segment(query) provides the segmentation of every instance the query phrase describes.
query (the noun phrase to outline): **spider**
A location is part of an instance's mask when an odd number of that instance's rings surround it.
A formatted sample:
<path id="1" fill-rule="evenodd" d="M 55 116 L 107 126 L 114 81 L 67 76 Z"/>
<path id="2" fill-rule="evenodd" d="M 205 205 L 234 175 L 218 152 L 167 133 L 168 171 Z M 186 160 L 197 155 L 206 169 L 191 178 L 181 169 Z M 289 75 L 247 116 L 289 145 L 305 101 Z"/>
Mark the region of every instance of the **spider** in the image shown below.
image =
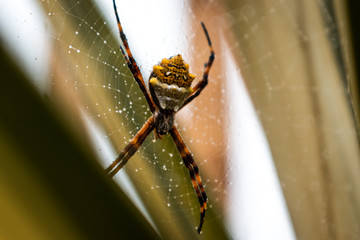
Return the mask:
<path id="1" fill-rule="evenodd" d="M 126 61 L 128 67 L 146 99 L 152 113 L 152 115 L 145 123 L 136 135 L 126 146 L 116 159 L 110 166 L 106 168 L 106 172 L 112 177 L 122 168 L 139 148 L 150 133 L 154 130 L 156 138 L 160 138 L 169 133 L 173 139 L 179 151 L 185 165 L 189 171 L 192 183 L 200 204 L 200 224 L 196 231 L 200 234 L 204 221 L 207 204 L 207 196 L 199 173 L 199 169 L 192 156 L 174 124 L 174 117 L 177 112 L 198 96 L 208 83 L 208 78 L 209 72 L 215 57 L 211 42 L 206 27 L 202 21 L 201 24 L 208 42 L 210 50 L 209 60 L 205 63 L 203 77 L 198 83 L 191 87 L 192 82 L 196 76 L 189 72 L 189 66 L 182 58 L 181 54 L 168 58 L 164 58 L 159 64 L 154 66 L 148 82 L 148 91 L 139 68 L 130 50 L 127 38 L 123 31 L 117 11 L 115 0 L 113 0 L 113 6 L 120 36 L 124 49 L 120 44 L 120 49 Z"/>

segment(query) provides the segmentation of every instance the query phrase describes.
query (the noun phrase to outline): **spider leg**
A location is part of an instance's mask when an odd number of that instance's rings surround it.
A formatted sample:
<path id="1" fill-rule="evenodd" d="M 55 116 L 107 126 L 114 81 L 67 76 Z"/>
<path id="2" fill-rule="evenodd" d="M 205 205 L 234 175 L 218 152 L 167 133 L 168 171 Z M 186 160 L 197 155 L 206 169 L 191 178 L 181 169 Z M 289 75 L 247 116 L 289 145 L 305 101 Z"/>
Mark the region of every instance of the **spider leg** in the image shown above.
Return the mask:
<path id="1" fill-rule="evenodd" d="M 133 56 L 129 46 L 127 38 L 124 32 L 123 31 L 118 14 L 116 5 L 115 0 L 113 0 L 113 5 L 119 31 L 120 37 L 125 49 L 125 52 L 121 45 L 120 46 L 121 51 L 124 56 L 125 59 L 128 67 L 135 79 L 146 99 L 150 108 L 151 112 L 154 112 L 155 108 L 155 105 L 148 92 L 147 91 L 146 86 L 139 68 Z M 126 50 L 126 55 L 125 53 Z"/>
<path id="2" fill-rule="evenodd" d="M 188 168 L 192 182 L 194 188 L 198 198 L 198 200 L 200 204 L 200 222 L 199 226 L 197 230 L 199 234 L 200 234 L 204 220 L 206 210 L 207 202 L 207 196 L 205 192 L 199 172 L 199 171 L 198 167 L 193 158 L 192 155 L 188 149 L 180 135 L 175 126 L 173 126 L 170 131 L 169 131 L 179 151 L 185 165 Z"/>
<path id="3" fill-rule="evenodd" d="M 180 109 L 186 105 L 199 95 L 204 88 L 205 88 L 208 83 L 208 78 L 209 72 L 213 63 L 214 59 L 215 59 L 215 55 L 214 51 L 212 47 L 211 41 L 206 28 L 203 22 L 201 22 L 201 24 L 207 39 L 209 47 L 210 47 L 210 55 L 208 60 L 205 64 L 205 67 L 202 80 L 197 83 L 193 88 L 193 91 L 190 96 L 186 99 L 184 103 Z"/>
<path id="4" fill-rule="evenodd" d="M 135 136 L 127 145 L 112 164 L 108 167 L 107 167 L 105 171 L 112 177 L 123 167 L 136 151 L 137 151 L 144 141 L 149 134 L 154 128 L 155 127 L 154 122 L 154 118 L 152 115 L 145 123 Z"/>

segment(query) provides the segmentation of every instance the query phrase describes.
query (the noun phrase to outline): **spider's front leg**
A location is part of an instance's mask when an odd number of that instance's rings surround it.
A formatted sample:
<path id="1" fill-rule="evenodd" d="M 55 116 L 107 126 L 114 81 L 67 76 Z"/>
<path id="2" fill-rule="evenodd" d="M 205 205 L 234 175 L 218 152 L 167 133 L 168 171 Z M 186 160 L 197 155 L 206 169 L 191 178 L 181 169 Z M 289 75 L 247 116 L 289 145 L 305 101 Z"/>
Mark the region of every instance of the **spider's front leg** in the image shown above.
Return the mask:
<path id="1" fill-rule="evenodd" d="M 200 176 L 198 167 L 193 158 L 192 155 L 188 149 L 180 135 L 175 126 L 173 126 L 169 132 L 171 135 L 179 151 L 185 165 L 188 168 L 192 182 L 194 188 L 198 198 L 198 200 L 200 204 L 200 222 L 199 226 L 197 230 L 199 234 L 200 234 L 204 220 L 206 210 L 207 202 L 207 196 L 205 192 L 205 190 L 203 186 L 201 177 Z"/>
<path id="2" fill-rule="evenodd" d="M 139 148 L 142 144 L 151 131 L 155 128 L 154 122 L 154 118 L 152 115 L 145 123 L 132 140 L 127 145 L 119 155 L 115 161 L 108 167 L 107 167 L 105 171 L 112 177 L 122 168 L 133 155 Z"/>

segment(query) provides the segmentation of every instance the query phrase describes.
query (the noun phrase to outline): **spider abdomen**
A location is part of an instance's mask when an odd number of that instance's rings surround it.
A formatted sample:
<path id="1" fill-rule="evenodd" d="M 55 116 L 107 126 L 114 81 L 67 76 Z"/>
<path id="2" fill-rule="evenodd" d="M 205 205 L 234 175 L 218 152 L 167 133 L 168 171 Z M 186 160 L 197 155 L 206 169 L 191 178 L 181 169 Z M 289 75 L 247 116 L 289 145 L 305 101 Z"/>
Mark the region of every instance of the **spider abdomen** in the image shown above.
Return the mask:
<path id="1" fill-rule="evenodd" d="M 149 86 L 150 92 L 155 104 L 162 110 L 166 111 L 177 112 L 181 108 L 185 101 L 189 96 L 192 92 L 191 84 L 195 77 L 195 75 L 189 73 L 189 65 L 185 62 L 180 54 L 179 54 L 168 59 L 163 59 L 160 64 L 153 67 L 153 71 L 150 76 L 149 82 Z"/>
<path id="2" fill-rule="evenodd" d="M 156 78 L 151 78 L 150 81 L 152 96 L 159 107 L 163 110 L 175 112 L 177 112 L 183 104 L 186 99 L 190 94 L 192 89 L 176 86 L 178 85 L 172 84 L 162 83 Z"/>

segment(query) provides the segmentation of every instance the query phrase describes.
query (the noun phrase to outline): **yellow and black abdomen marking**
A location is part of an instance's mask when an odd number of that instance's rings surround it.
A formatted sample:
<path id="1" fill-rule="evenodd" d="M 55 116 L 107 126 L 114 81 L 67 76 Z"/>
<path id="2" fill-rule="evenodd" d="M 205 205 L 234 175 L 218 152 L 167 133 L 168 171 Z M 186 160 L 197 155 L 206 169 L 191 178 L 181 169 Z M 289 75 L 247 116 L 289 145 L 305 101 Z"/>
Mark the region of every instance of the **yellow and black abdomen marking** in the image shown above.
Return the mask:
<path id="1" fill-rule="evenodd" d="M 189 65 L 183 60 L 181 54 L 175 56 L 168 59 L 163 59 L 159 65 L 155 65 L 151 74 L 149 82 L 149 86 L 151 94 L 155 104 L 161 109 L 166 111 L 177 112 L 182 106 L 187 98 L 193 91 L 191 87 L 191 84 L 195 77 L 195 75 L 189 73 Z"/>

